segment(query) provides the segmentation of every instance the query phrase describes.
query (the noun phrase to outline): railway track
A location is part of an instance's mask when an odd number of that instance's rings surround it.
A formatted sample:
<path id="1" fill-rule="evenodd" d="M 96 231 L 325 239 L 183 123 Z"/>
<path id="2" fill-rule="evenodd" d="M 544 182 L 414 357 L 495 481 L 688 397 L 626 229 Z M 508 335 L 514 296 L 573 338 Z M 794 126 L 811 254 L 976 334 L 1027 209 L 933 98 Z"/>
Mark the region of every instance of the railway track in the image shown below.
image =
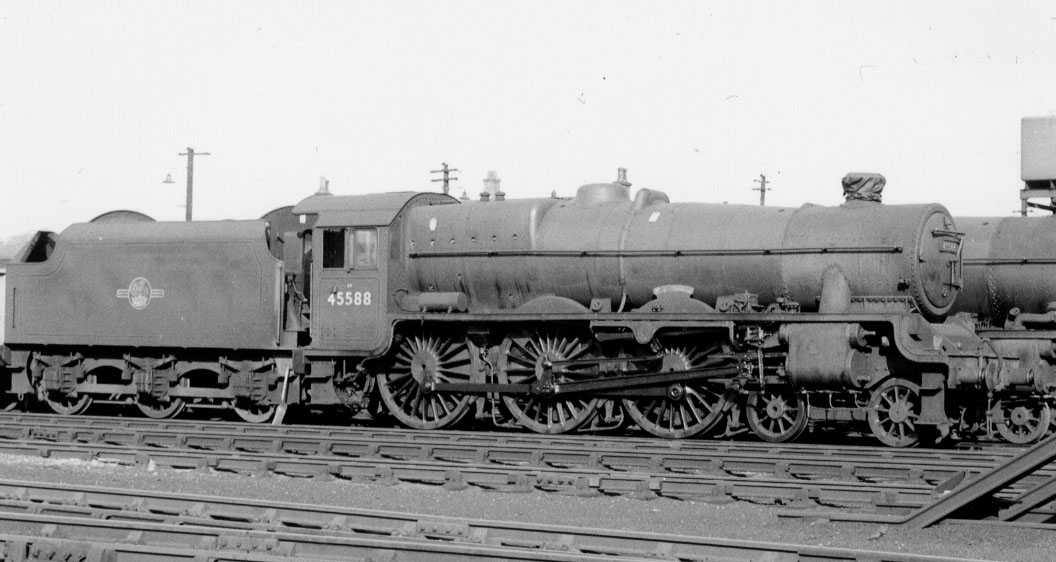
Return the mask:
<path id="1" fill-rule="evenodd" d="M 381 458 L 346 458 L 331 456 L 208 450 L 48 442 L 44 441 L 0 442 L 0 453 L 107 462 L 128 465 L 150 465 L 180 469 L 196 469 L 258 474 L 267 473 L 296 477 L 332 478 L 390 484 L 399 482 L 439 485 L 455 490 L 471 487 L 514 493 L 538 490 L 587 496 L 600 494 L 650 498 L 658 497 L 715 502 L 744 501 L 765 504 L 793 505 L 803 507 L 833 507 L 889 511 L 900 513 L 925 505 L 933 497 L 933 488 L 925 484 L 899 483 L 867 483 L 840 481 L 799 481 L 786 478 L 729 476 L 701 474 L 659 475 L 646 472 L 613 471 L 602 468 L 545 468 L 443 461 L 412 461 Z"/>
<path id="2" fill-rule="evenodd" d="M 796 507 L 799 516 L 889 524 L 934 501 L 934 481 L 953 475 L 985 471 L 1016 453 L 1005 447 L 977 451 L 835 447 L 704 441 L 673 441 L 479 432 L 421 432 L 392 429 L 285 426 L 100 417 L 64 418 L 48 415 L 0 414 L 0 452 L 133 464 L 372 481 L 429 483 L 456 489 L 470 486 L 508 492 L 540 490 L 587 495 L 603 494 L 677 498 L 719 502 L 743 501 Z M 176 526 L 176 537 L 187 527 L 218 525 L 238 534 L 260 531 L 259 510 L 246 514 L 231 506 L 249 505 L 243 500 L 177 507 L 179 496 L 147 499 L 148 492 L 107 491 L 106 498 L 87 488 L 68 489 L 41 484 L 0 482 L 0 510 L 32 517 L 10 516 L 11 525 L 37 525 L 29 535 L 61 528 L 70 521 L 48 522 L 33 517 L 104 519 L 146 525 Z M 498 556 L 493 546 L 418 551 L 419 545 L 377 543 L 393 559 L 457 559 Z M 273 533 L 298 533 L 323 526 L 327 508 L 309 512 L 282 511 L 257 502 L 278 527 L 268 529 Z M 254 556 L 295 555 L 289 544 L 280 548 L 274 540 L 197 538 L 218 548 L 217 552 L 242 556 L 248 551 Z M 89 537 L 126 528 L 85 528 L 74 526 L 68 534 L 58 533 L 68 548 L 78 548 L 76 541 L 99 547 Z M 363 537 L 342 535 L 336 548 L 342 558 L 354 557 Z M 105 544 L 141 554 L 140 546 L 111 535 Z M 596 552 L 590 548 L 569 558 L 534 558 L 592 560 Z M 162 545 L 178 557 L 185 555 L 178 540 Z M 314 547 L 298 547 L 297 557 L 312 559 Z M 657 557 L 640 549 L 625 559 Z M 151 536 L 167 531 L 144 527 L 141 531 Z M 775 559 L 793 559 L 804 554 L 785 553 Z M 4 522 L 0 514 L 0 536 L 8 532 Z M 35 544 L 14 541 L 15 548 Z M 240 544 L 234 553 L 223 549 Z M 614 557 L 607 550 L 601 560 Z"/>
<path id="3" fill-rule="evenodd" d="M 552 437 L 520 434 L 463 432 L 421 432 L 385 429 L 285 426 L 114 418 L 66 418 L 26 414 L 0 415 L 0 452 L 179 468 L 369 481 L 426 483 L 456 489 L 472 486 L 505 492 L 548 491 L 586 495 L 628 495 L 641 498 L 662 497 L 718 502 L 743 501 L 810 508 L 823 507 L 866 509 L 879 514 L 903 514 L 931 502 L 935 483 L 962 473 L 987 470 L 1011 451 L 936 451 L 759 444 Z"/>
<path id="4" fill-rule="evenodd" d="M 90 443 L 262 453 L 453 462 L 553 468 L 597 468 L 665 474 L 769 475 L 801 479 L 828 479 L 873 482 L 909 482 L 938 484 L 965 472 L 972 474 L 984 471 L 1014 456 L 1018 448 L 994 447 L 983 450 L 913 449 L 836 445 L 769 444 L 750 442 L 638 439 L 585 436 L 551 436 L 521 433 L 433 432 L 383 428 L 316 426 L 278 426 L 224 422 L 164 421 L 137 418 L 81 417 L 72 418 L 32 414 L 0 414 L 0 439 Z"/>
<path id="5" fill-rule="evenodd" d="M 351 559 L 424 560 L 502 559 L 513 560 L 802 560 L 862 560 L 898 562 L 952 560 L 948 558 L 873 551 L 558 526 L 452 518 L 340 507 L 266 502 L 241 499 L 0 480 L 0 546 L 4 559 L 135 560 L 148 554 L 172 559 L 249 560 L 347 560 Z"/>

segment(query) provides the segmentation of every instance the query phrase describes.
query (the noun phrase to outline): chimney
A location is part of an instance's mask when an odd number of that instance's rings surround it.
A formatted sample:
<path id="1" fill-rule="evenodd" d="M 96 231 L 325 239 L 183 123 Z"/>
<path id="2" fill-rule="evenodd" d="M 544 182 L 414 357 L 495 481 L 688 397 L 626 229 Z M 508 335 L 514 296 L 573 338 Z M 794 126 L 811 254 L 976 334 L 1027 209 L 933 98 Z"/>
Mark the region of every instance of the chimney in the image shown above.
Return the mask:
<path id="1" fill-rule="evenodd" d="M 495 198 L 496 201 L 503 201 L 505 198 L 505 194 L 501 188 L 501 180 L 498 176 L 496 170 L 489 170 L 483 180 L 484 191 Z"/>
<path id="2" fill-rule="evenodd" d="M 315 195 L 331 195 L 329 188 L 329 180 L 325 177 L 320 176 L 319 186 L 318 190 Z"/>
<path id="3" fill-rule="evenodd" d="M 844 195 L 847 202 L 858 201 L 872 202 L 881 203 L 882 192 L 886 184 L 886 180 L 883 175 L 874 173 L 862 173 L 852 172 L 845 175 L 842 181 Z"/>

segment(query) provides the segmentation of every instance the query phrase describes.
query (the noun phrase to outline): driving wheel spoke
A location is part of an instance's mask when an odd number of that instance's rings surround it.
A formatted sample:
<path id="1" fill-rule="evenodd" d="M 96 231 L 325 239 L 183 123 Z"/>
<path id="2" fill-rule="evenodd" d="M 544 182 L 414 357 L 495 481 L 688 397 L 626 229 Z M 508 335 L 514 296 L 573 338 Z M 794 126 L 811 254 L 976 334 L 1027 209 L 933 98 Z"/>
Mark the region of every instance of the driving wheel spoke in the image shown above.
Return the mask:
<path id="1" fill-rule="evenodd" d="M 419 334 L 403 339 L 391 357 L 391 364 L 375 377 L 379 394 L 389 413 L 402 423 L 415 429 L 437 429 L 452 426 L 464 417 L 472 405 L 472 396 L 464 393 L 438 392 L 431 389 L 434 383 L 468 383 L 471 379 L 473 357 L 468 341 L 432 334 Z"/>
<path id="2" fill-rule="evenodd" d="M 497 376 L 499 384 L 534 384 L 543 372 L 545 362 L 558 362 L 589 358 L 594 344 L 586 337 L 548 333 L 527 333 L 505 338 L 501 346 Z M 503 402 L 517 423 L 523 427 L 539 433 L 563 433 L 575 430 L 591 419 L 599 401 L 593 398 L 565 397 L 517 394 L 503 396 Z M 594 369 L 577 366 L 563 367 L 559 365 L 553 368 L 554 383 L 559 383 L 588 380 L 595 376 Z"/>
<path id="3" fill-rule="evenodd" d="M 659 398 L 653 396 L 622 399 L 623 408 L 639 427 L 650 434 L 666 438 L 686 438 L 707 432 L 715 428 L 722 419 L 721 415 L 727 404 L 726 394 L 724 388 L 711 388 L 704 382 L 693 381 L 668 387 L 666 396 Z M 691 346 L 671 346 L 660 349 L 660 372 L 680 371 L 701 368 L 708 364 L 708 353 L 715 351 L 714 347 L 704 350 Z"/>

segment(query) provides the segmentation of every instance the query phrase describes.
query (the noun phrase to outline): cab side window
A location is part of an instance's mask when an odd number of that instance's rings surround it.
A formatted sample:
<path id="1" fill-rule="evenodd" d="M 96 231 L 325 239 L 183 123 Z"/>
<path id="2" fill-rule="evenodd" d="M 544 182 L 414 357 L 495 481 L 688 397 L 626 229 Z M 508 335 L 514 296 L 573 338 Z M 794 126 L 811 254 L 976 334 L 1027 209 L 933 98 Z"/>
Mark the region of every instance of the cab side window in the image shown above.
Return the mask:
<path id="1" fill-rule="evenodd" d="M 358 229 L 353 231 L 353 266 L 357 269 L 377 269 L 378 233 L 376 229 Z"/>
<path id="2" fill-rule="evenodd" d="M 323 268 L 345 268 L 346 244 L 346 229 L 326 229 L 323 233 L 322 249 L 323 251 Z"/>

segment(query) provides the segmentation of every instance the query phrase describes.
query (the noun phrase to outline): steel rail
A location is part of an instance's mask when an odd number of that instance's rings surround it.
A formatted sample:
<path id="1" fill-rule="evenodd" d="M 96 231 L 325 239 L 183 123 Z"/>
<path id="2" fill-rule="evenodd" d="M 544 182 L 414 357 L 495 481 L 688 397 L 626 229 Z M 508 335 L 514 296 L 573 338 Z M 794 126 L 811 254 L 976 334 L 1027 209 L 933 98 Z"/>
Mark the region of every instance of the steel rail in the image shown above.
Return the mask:
<path id="1" fill-rule="evenodd" d="M 385 554 L 388 560 L 440 560 L 479 557 L 540 560 L 761 560 L 870 560 L 898 562 L 946 560 L 950 558 L 862 550 L 637 532 L 445 517 L 343 507 L 269 502 L 242 499 L 16 481 L 0 481 L 0 542 L 9 543 L 12 530 L 19 531 L 19 541 L 34 541 L 26 535 L 39 532 L 37 541 L 88 541 L 95 553 L 107 547 L 102 542 L 126 549 L 130 546 L 175 549 L 200 548 L 236 554 L 251 559 L 285 556 L 301 559 L 346 559 L 357 556 Z M 70 558 L 59 546 L 51 558 Z"/>
<path id="2" fill-rule="evenodd" d="M 286 556 L 270 555 L 215 549 L 206 550 L 203 546 L 181 547 L 168 547 L 151 544 L 124 544 L 117 542 L 90 542 L 20 534 L 0 533 L 0 559 L 17 562 L 47 560 L 75 561 L 136 562 L 151 560 L 203 562 L 287 562 L 291 559 Z M 320 559 L 303 558 L 307 561 L 315 562 Z"/>
<path id="3" fill-rule="evenodd" d="M 938 483 L 961 472 L 940 462 L 896 464 L 877 458 L 867 463 L 860 458 L 833 456 L 819 458 L 802 453 L 768 454 L 739 453 L 735 450 L 687 453 L 646 451 L 632 452 L 562 448 L 544 449 L 519 445 L 487 444 L 463 445 L 408 444 L 390 439 L 358 438 L 314 439 L 222 434 L 190 435 L 170 430 L 159 432 L 136 431 L 131 434 L 111 430 L 47 429 L 28 427 L 21 432 L 21 439 L 9 443 L 32 442 L 34 438 L 45 443 L 85 443 L 150 448 L 155 457 L 173 449 L 191 449 L 197 452 L 247 452 L 282 456 L 268 461 L 282 467 L 281 457 L 302 457 L 310 455 L 330 461 L 356 460 L 376 465 L 386 465 L 393 461 L 453 463 L 457 466 L 526 467 L 549 471 L 553 469 L 578 469 L 592 472 L 645 473 L 661 476 L 678 475 L 752 476 L 768 473 L 783 479 L 829 480 L 859 482 L 877 482 Z M 960 469 L 984 470 L 988 465 L 962 463 Z M 167 460 L 177 466 L 185 466 L 188 462 Z"/>
<path id="4" fill-rule="evenodd" d="M 655 474 L 722 474 L 736 476 L 766 474 L 788 478 L 841 480 L 871 482 L 912 482 L 937 484 L 965 471 L 974 474 L 988 470 L 994 463 L 965 455 L 952 463 L 946 459 L 918 459 L 899 461 L 881 456 L 820 455 L 797 451 L 739 451 L 735 446 L 721 450 L 680 452 L 662 449 L 594 450 L 566 445 L 551 446 L 543 440 L 536 444 L 506 444 L 498 440 L 474 443 L 407 443 L 398 435 L 307 438 L 303 437 L 277 437 L 265 434 L 183 433 L 175 430 L 86 430 L 74 427 L 59 430 L 8 426 L 0 434 L 19 440 L 156 447 L 160 449 L 183 448 L 207 451 L 232 451 L 270 454 L 331 456 L 340 458 L 438 461 L 551 468 L 601 468 L 624 472 L 649 472 Z"/>
<path id="5" fill-rule="evenodd" d="M 546 490 L 580 494 L 623 494 L 642 497 L 662 496 L 720 502 L 738 500 L 796 506 L 802 508 L 867 507 L 878 522 L 906 514 L 933 501 L 932 489 L 925 486 L 853 486 L 825 481 L 790 482 L 787 478 L 806 473 L 796 462 L 824 466 L 824 457 L 838 458 L 831 450 L 820 460 L 794 459 L 817 447 L 793 447 L 770 461 L 744 454 L 739 462 L 735 453 L 742 444 L 759 450 L 759 444 L 726 443 L 706 454 L 700 449 L 683 458 L 663 458 L 653 463 L 638 463 L 639 458 L 601 445 L 594 451 L 543 451 L 520 445 L 481 455 L 457 439 L 452 443 L 403 443 L 393 439 L 402 436 L 443 435 L 397 430 L 370 430 L 367 441 L 339 437 L 362 434 L 364 430 L 325 428 L 335 440 L 326 451 L 331 456 L 317 455 L 318 444 L 295 443 L 303 436 L 286 437 L 288 428 L 247 424 L 178 423 L 152 420 L 95 419 L 87 431 L 79 418 L 45 416 L 51 423 L 50 427 L 37 428 L 28 420 L 6 424 L 6 431 L 45 432 L 55 438 L 126 442 L 126 447 L 109 445 L 94 448 L 80 443 L 68 443 L 66 447 L 49 442 L 0 444 L 0 449 L 32 454 L 106 460 L 125 464 L 153 462 L 161 466 L 214 469 L 237 472 L 270 472 L 293 475 L 442 484 L 452 489 L 471 486 L 508 491 Z M 775 462 L 786 471 L 772 470 L 781 480 L 699 475 L 716 466 L 734 474 L 739 467 L 745 475 L 759 474 L 768 462 Z M 917 462 L 930 458 L 919 451 L 903 451 L 880 448 L 865 448 L 857 454 L 878 453 L 882 460 L 903 453 Z M 939 456 L 989 459 L 993 454 L 968 451 L 940 451 Z M 669 441 L 642 440 L 639 445 L 648 446 L 652 455 L 660 450 L 672 455 Z M 228 454 L 170 447 L 190 444 L 224 449 Z M 478 433 L 467 433 L 468 441 L 491 442 Z M 544 436 L 526 436 L 544 445 L 555 439 Z M 239 448 L 272 452 L 268 454 L 231 452 Z M 130 435 L 120 431 L 127 421 L 136 430 Z M 187 428 L 206 429 L 206 434 L 187 434 Z M 479 464 L 483 461 L 504 465 L 501 470 Z M 161 431 L 147 431 L 144 426 L 165 426 Z M 621 473 L 605 472 L 615 466 L 625 469 Z M 762 448 L 780 451 L 784 446 L 768 445 Z M 291 458 L 288 447 L 302 453 Z M 926 473 L 918 465 L 918 481 Z M 1006 448 L 996 456 L 1011 456 Z M 391 442 L 377 442 L 378 434 Z M 233 438 L 231 427 L 240 429 Z M 360 456 L 348 459 L 348 452 Z M 216 429 L 230 430 L 218 435 Z"/>
<path id="6" fill-rule="evenodd" d="M 966 452 L 976 455 L 990 454 L 994 463 L 1009 458 L 1026 449 L 1022 446 L 992 444 L 971 448 L 945 449 L 916 448 L 896 449 L 882 446 L 841 444 L 832 446 L 813 443 L 791 443 L 777 444 L 754 441 L 736 441 L 709 439 L 665 439 L 643 436 L 607 436 L 603 434 L 572 434 L 544 435 L 527 432 L 503 431 L 464 431 L 447 429 L 438 431 L 426 431 L 365 425 L 346 426 L 301 424 L 275 425 L 228 421 L 208 421 L 188 419 L 168 419 L 158 420 L 148 418 L 80 415 L 76 416 L 17 412 L 0 412 L 0 429 L 8 425 L 25 425 L 75 427 L 86 429 L 121 427 L 151 429 L 168 429 L 198 432 L 222 432 L 231 434 L 260 433 L 288 436 L 333 436 L 366 435 L 377 437 L 396 435 L 406 436 L 407 441 L 440 442 L 500 440 L 531 444 L 542 443 L 595 448 L 608 446 L 625 447 L 629 444 L 652 447 L 661 450 L 711 450 L 727 448 L 768 451 L 808 451 L 827 450 L 894 458 L 946 458 Z"/>
<path id="7" fill-rule="evenodd" d="M 783 510 L 776 512 L 777 517 L 785 519 L 821 520 L 839 523 L 862 523 L 880 525 L 902 525 L 910 521 L 910 517 L 915 510 L 892 509 L 890 513 L 867 513 L 836 510 L 811 510 Z M 956 517 L 945 518 L 937 525 L 972 525 L 996 527 L 1045 530 L 1050 532 L 1054 530 L 1054 523 L 1048 521 L 1056 521 L 1056 511 L 1048 510 L 1037 510 L 1028 513 L 1043 519 L 1041 521 L 1029 518 L 1023 520 L 1005 521 L 995 517 L 980 519 L 972 519 Z"/>
<path id="8" fill-rule="evenodd" d="M 98 520 L 86 517 L 75 517 L 47 514 L 6 513 L 0 510 L 0 541 L 4 545 L 4 560 L 120 560 L 165 559 L 255 561 L 303 560 L 318 561 L 370 560 L 423 561 L 500 560 L 598 562 L 617 559 L 644 562 L 650 558 L 633 556 L 617 558 L 615 553 L 604 554 L 565 552 L 555 549 L 543 551 L 502 545 L 494 546 L 474 543 L 413 539 L 401 537 L 372 537 L 367 533 L 351 536 L 334 536 L 289 532 L 272 532 L 177 524 Z"/>
<path id="9" fill-rule="evenodd" d="M 941 483 L 964 472 L 975 475 L 1011 457 L 1011 452 L 893 450 L 885 448 L 862 448 L 705 442 L 697 443 L 657 440 L 606 440 L 500 433 L 448 432 L 427 433 L 403 430 L 204 423 L 131 420 L 120 418 L 91 418 L 87 424 L 75 418 L 0 416 L 0 438 L 62 442 L 83 442 L 226 451 L 334 456 L 344 458 L 374 458 L 570 468 L 605 468 L 617 471 L 645 471 L 655 474 L 715 474 L 742 475 L 769 474 L 789 478 Z"/>
<path id="10" fill-rule="evenodd" d="M 298 477 L 333 478 L 367 482 L 402 482 L 441 485 L 456 490 L 470 487 L 509 492 L 545 491 L 583 495 L 623 495 L 642 498 L 663 497 L 717 502 L 742 501 L 770 504 L 864 508 L 883 510 L 920 507 L 932 501 L 933 487 L 924 484 L 904 483 L 871 483 L 726 476 L 699 474 L 654 474 L 642 472 L 611 471 L 604 468 L 543 468 L 509 465 L 482 465 L 478 463 L 344 458 L 328 456 L 205 451 L 190 449 L 162 449 L 146 446 L 122 446 L 34 441 L 30 442 L 0 442 L 0 453 L 57 458 L 68 458 L 128 465 L 150 465 L 180 469 L 209 469 L 233 473 L 276 474 Z"/>
<path id="11" fill-rule="evenodd" d="M 901 514 L 890 520 L 876 517 L 861 517 L 858 521 L 892 523 L 914 529 L 921 529 L 957 518 L 984 524 L 1034 528 L 1051 530 L 1056 529 L 1056 514 L 1051 505 L 1056 495 L 1056 479 L 1049 470 L 1046 476 L 1038 475 L 1042 468 L 1049 466 L 1056 458 L 1056 436 L 1051 436 L 1039 442 L 1029 449 L 987 472 L 963 483 L 955 479 L 946 486 L 950 491 L 940 496 L 933 502 L 911 513 Z M 1024 485 L 1028 478 L 1041 481 L 1032 486 Z M 844 515 L 836 514 L 828 519 L 846 520 Z M 1010 494 L 1016 488 L 1021 490 Z"/>

